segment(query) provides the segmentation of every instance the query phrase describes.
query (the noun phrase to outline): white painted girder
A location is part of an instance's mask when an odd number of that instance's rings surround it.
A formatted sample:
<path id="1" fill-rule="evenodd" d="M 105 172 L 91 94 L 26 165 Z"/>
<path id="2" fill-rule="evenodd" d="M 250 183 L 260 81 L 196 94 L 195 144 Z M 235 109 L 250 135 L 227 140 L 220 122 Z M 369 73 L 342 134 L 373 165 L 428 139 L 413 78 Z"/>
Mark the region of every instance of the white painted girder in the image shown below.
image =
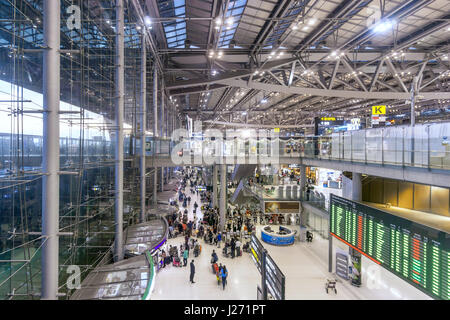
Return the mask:
<path id="1" fill-rule="evenodd" d="M 251 82 L 234 79 L 232 80 L 219 80 L 218 83 L 230 86 L 260 90 L 271 92 L 277 92 L 289 94 L 306 95 L 316 96 L 333 97 L 363 99 L 373 99 L 396 100 L 406 100 L 410 99 L 410 93 L 406 92 L 368 92 L 360 91 L 338 90 L 318 89 L 314 88 L 296 87 L 290 87 L 279 85 L 269 84 L 252 81 Z M 450 92 L 420 92 L 417 99 L 450 99 Z"/>

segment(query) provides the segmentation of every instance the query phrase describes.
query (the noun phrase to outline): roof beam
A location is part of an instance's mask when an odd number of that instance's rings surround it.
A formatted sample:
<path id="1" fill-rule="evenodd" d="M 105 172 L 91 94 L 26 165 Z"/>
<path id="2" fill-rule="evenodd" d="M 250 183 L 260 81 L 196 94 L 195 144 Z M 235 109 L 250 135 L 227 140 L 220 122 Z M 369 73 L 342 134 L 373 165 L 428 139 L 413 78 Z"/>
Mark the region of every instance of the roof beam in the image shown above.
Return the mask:
<path id="1" fill-rule="evenodd" d="M 334 80 L 336 76 L 340 63 L 340 59 L 337 59 L 336 62 L 335 67 L 334 67 L 332 75 L 330 80 L 329 83 L 328 89 L 331 90 L 333 86 Z"/>
<path id="2" fill-rule="evenodd" d="M 404 92 L 409 92 L 402 80 L 398 72 L 395 67 L 392 63 L 389 57 L 386 60 L 385 58 L 386 63 L 390 70 L 393 76 L 399 84 L 401 88 L 402 88 Z"/>
<path id="3" fill-rule="evenodd" d="M 231 86 L 254 89 L 265 91 L 277 92 L 289 94 L 305 95 L 309 94 L 315 96 L 332 97 L 336 97 L 352 99 L 352 98 L 361 99 L 373 99 L 396 100 L 405 100 L 410 99 L 411 95 L 407 92 L 390 92 L 386 91 L 378 92 L 354 91 L 340 90 L 334 90 L 310 88 L 298 87 L 290 87 L 279 85 L 267 84 L 253 81 L 248 83 L 247 81 L 239 80 L 223 80 L 218 82 L 218 83 Z M 420 99 L 450 99 L 450 92 L 422 92 L 418 94 Z"/>
<path id="4" fill-rule="evenodd" d="M 286 125 L 274 124 L 270 125 L 256 124 L 242 123 L 238 123 L 219 121 L 207 120 L 203 122 L 209 123 L 213 125 L 220 125 L 236 127 L 251 128 L 266 128 L 273 129 L 274 127 L 283 128 L 300 128 L 313 127 L 315 126 L 310 124 L 308 125 L 295 125 L 297 124 L 291 125 Z"/>

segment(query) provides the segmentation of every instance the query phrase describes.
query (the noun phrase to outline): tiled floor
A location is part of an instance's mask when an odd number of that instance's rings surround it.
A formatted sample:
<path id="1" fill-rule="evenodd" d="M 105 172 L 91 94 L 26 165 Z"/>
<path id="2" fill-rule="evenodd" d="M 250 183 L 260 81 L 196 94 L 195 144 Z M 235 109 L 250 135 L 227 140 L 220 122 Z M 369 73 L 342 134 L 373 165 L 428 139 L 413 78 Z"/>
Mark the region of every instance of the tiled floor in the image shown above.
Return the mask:
<path id="1" fill-rule="evenodd" d="M 249 254 L 245 253 L 240 257 L 234 259 L 222 257 L 222 249 L 218 249 L 199 240 L 203 249 L 200 257 L 192 258 L 192 250 L 189 262 L 193 259 L 196 267 L 195 284 L 189 284 L 189 263 L 186 267 L 180 268 L 169 266 L 160 270 L 157 275 L 152 299 L 159 299 L 168 300 L 172 299 L 189 300 L 203 299 L 210 300 L 231 299 L 235 300 L 250 299 L 256 299 L 257 286 L 261 281 L 260 275 Z M 361 299 L 402 299 L 406 298 L 423 299 L 428 298 L 406 283 L 385 271 L 385 282 L 394 281 L 401 282 L 396 291 L 387 286 L 382 286 L 376 290 L 371 290 L 366 287 L 356 288 L 347 283 L 339 281 L 337 285 L 338 292 L 327 294 L 324 287 L 327 278 L 333 277 L 328 272 L 328 241 L 316 234 L 313 243 L 297 242 L 293 246 L 279 247 L 263 243 L 271 256 L 278 265 L 286 277 L 286 299 L 330 299 L 334 300 Z M 211 255 L 213 248 L 218 252 L 219 262 L 226 265 L 229 272 L 228 286 L 223 290 L 217 284 L 215 276 L 212 272 L 210 262 Z M 178 246 L 184 241 L 182 237 L 168 240 L 168 244 Z M 192 199 L 191 204 L 188 210 L 192 220 L 192 208 L 194 201 L 200 202 L 196 195 L 191 195 Z M 398 290 L 404 290 L 413 294 L 399 294 Z M 261 226 L 257 226 L 257 235 L 259 239 Z"/>

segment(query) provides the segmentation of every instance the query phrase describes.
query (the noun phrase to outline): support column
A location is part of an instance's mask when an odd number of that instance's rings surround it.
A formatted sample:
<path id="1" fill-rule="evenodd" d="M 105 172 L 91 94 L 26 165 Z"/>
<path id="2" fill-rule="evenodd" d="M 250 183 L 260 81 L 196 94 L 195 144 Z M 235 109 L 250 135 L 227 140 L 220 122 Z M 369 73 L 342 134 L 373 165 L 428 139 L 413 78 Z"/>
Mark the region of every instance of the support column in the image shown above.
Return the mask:
<path id="1" fill-rule="evenodd" d="M 362 188 L 361 173 L 352 172 L 352 200 L 355 201 L 362 201 Z"/>
<path id="2" fill-rule="evenodd" d="M 221 164 L 220 167 L 220 181 L 221 179 L 220 186 L 220 203 L 219 212 L 220 214 L 219 229 L 222 233 L 223 232 L 225 221 L 227 205 L 227 175 L 226 177 L 227 171 L 227 165 L 225 164 Z"/>
<path id="3" fill-rule="evenodd" d="M 213 207 L 217 207 L 218 205 L 218 165 L 216 164 L 214 164 L 212 169 L 213 169 L 212 187 L 213 191 Z"/>
<path id="4" fill-rule="evenodd" d="M 328 272 L 332 273 L 333 267 L 333 236 L 330 234 L 328 234 L 329 239 L 328 240 L 328 245 L 329 243 L 328 250 Z"/>
<path id="5" fill-rule="evenodd" d="M 116 49 L 115 70 L 116 68 L 115 82 L 116 124 L 116 135 L 115 158 L 115 236 L 114 261 L 119 261 L 123 259 L 123 157 L 123 130 L 124 108 L 124 13 L 123 0 L 116 0 Z"/>
<path id="6" fill-rule="evenodd" d="M 44 0 L 44 45 L 47 49 L 43 51 L 43 104 L 45 112 L 43 114 L 43 170 L 46 174 L 42 176 L 42 232 L 43 240 L 41 265 L 42 269 L 41 288 L 41 300 L 57 300 L 58 288 L 59 260 L 59 187 L 60 183 L 58 174 L 59 168 L 59 124 L 60 88 L 60 0 Z"/>
<path id="7" fill-rule="evenodd" d="M 163 167 L 161 167 L 160 173 L 161 171 L 160 180 L 160 190 L 161 192 L 164 191 L 164 179 L 165 173 L 164 175 L 165 168 Z"/>
<path id="8" fill-rule="evenodd" d="M 146 171 L 146 154 L 145 150 L 146 142 L 146 83 L 146 58 L 147 60 L 146 54 L 145 37 L 146 36 L 142 35 L 141 54 L 141 143 L 140 166 L 140 192 L 141 208 L 140 221 L 141 223 L 146 221 L 146 179 L 145 175 Z"/>
<path id="9" fill-rule="evenodd" d="M 279 183 L 279 175 L 278 177 L 280 167 L 277 165 L 273 165 L 273 166 L 272 170 L 277 172 L 274 172 L 276 173 L 272 172 L 273 174 L 273 185 L 278 185 Z"/>
<path id="10" fill-rule="evenodd" d="M 158 135 L 158 107 L 157 103 L 158 83 L 158 75 L 157 66 L 154 62 L 153 79 L 153 128 L 154 146 L 155 144 L 154 151 L 154 155 L 156 158 L 156 147 Z M 156 208 L 157 202 L 157 196 L 158 188 L 157 190 L 158 180 L 158 168 L 154 166 L 154 176 L 153 199 L 153 203 Z"/>
<path id="11" fill-rule="evenodd" d="M 411 163 L 414 164 L 415 160 L 415 140 L 414 136 L 415 134 L 414 130 L 415 122 L 415 109 L 418 87 L 418 83 L 419 79 L 416 75 L 416 78 L 415 76 L 411 85 L 411 108 L 410 113 L 411 113 L 410 117 L 411 127 Z"/>
<path id="12" fill-rule="evenodd" d="M 305 165 L 301 165 L 300 168 L 300 193 L 301 197 L 303 197 L 305 193 L 306 179 L 306 167 Z"/>
<path id="13" fill-rule="evenodd" d="M 164 87 L 162 83 L 161 86 L 161 104 L 160 111 L 161 109 L 160 129 L 160 135 L 161 139 L 166 137 L 165 132 L 165 100 Z M 165 167 L 161 167 L 161 181 L 160 190 L 164 192 L 165 176 Z"/>

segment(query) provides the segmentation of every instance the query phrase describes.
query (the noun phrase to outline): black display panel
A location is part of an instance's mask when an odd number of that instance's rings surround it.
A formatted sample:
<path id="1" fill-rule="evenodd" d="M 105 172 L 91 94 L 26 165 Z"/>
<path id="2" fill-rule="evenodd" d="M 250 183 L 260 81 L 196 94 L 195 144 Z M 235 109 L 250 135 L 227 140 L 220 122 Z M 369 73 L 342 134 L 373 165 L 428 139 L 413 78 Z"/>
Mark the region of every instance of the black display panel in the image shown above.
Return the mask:
<path id="1" fill-rule="evenodd" d="M 257 267 L 259 272 L 262 274 L 265 269 L 264 279 L 265 277 L 265 286 L 275 300 L 285 300 L 285 277 L 270 255 L 264 253 L 265 249 L 261 243 L 253 233 L 251 239 L 250 247 L 251 251 L 251 256 Z M 266 263 L 262 264 L 263 260 Z M 263 257 L 264 254 L 265 259 Z"/>
<path id="2" fill-rule="evenodd" d="M 346 199 L 331 194 L 330 205 L 330 233 L 363 254 L 376 263 L 382 266 L 434 298 L 439 299 L 450 300 L 450 234 L 388 213 L 369 206 Z"/>

